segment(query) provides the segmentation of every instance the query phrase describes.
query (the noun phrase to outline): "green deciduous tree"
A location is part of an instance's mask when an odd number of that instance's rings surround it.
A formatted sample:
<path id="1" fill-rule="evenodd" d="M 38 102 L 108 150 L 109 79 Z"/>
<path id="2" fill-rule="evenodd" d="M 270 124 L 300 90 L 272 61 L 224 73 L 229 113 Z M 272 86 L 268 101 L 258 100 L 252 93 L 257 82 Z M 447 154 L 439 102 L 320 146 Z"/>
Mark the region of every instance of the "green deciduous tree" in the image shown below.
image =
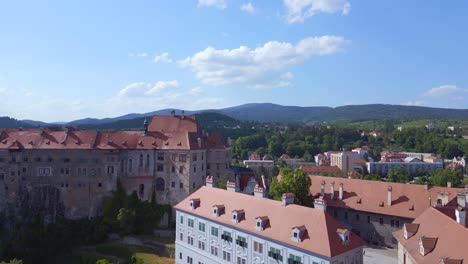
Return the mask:
<path id="1" fill-rule="evenodd" d="M 451 182 L 453 187 L 460 186 L 462 185 L 463 176 L 462 175 L 459 171 L 455 171 L 446 169 L 442 170 L 438 170 L 431 173 L 430 179 L 430 183 L 435 186 L 447 186 L 447 182 Z"/>
<path id="2" fill-rule="evenodd" d="M 310 191 L 311 181 L 308 175 L 302 171 L 298 169 L 293 171 L 288 168 L 281 168 L 280 173 L 281 178 L 279 181 L 277 177 L 274 177 L 272 183 L 270 187 L 270 195 L 276 200 L 281 200 L 282 194 L 287 193 L 295 193 L 295 203 L 302 205 L 311 205 L 312 200 L 309 193 Z"/>

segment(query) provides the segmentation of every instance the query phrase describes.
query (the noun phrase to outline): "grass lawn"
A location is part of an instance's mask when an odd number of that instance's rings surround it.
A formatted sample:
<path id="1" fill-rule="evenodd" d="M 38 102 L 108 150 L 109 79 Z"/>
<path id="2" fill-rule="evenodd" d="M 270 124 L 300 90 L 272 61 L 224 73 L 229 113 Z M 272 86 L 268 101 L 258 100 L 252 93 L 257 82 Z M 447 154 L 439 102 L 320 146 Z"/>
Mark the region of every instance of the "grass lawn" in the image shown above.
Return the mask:
<path id="1" fill-rule="evenodd" d="M 123 260 L 130 260 L 132 255 L 134 254 L 138 257 L 142 258 L 145 264 L 162 264 L 175 263 L 174 259 L 163 257 L 158 255 L 154 253 L 152 249 L 146 247 L 129 245 L 118 243 L 107 243 L 96 246 L 96 252 L 100 254 L 117 257 Z"/>
<path id="2" fill-rule="evenodd" d="M 175 260 L 170 258 L 161 257 L 153 254 L 143 253 L 136 253 L 136 256 L 142 259 L 143 259 L 145 264 L 171 264 L 175 263 Z"/>

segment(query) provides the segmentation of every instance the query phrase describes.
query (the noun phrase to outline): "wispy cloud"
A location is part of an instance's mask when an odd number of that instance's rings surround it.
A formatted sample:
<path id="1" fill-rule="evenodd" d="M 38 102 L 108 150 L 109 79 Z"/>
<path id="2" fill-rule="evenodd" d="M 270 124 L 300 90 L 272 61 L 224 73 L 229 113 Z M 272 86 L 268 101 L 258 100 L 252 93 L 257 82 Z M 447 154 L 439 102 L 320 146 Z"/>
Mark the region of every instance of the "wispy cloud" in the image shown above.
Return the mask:
<path id="1" fill-rule="evenodd" d="M 165 52 L 163 53 L 162 53 L 158 55 L 156 55 L 153 61 L 156 63 L 160 63 L 158 62 L 165 63 L 172 63 L 172 59 L 170 58 L 169 53 Z"/>
<path id="2" fill-rule="evenodd" d="M 452 84 L 446 84 L 448 85 L 444 85 L 432 88 L 423 94 L 426 96 L 431 97 L 445 97 L 458 98 L 459 101 L 460 97 L 463 99 L 462 95 L 468 92 L 468 89 L 465 89 Z"/>
<path id="3" fill-rule="evenodd" d="M 346 15 L 350 12 L 351 6 L 350 2 L 346 0 L 283 0 L 284 4 L 287 9 L 287 22 L 291 24 L 293 23 L 302 22 L 309 17 L 313 16 L 319 13 L 340 13 Z"/>
<path id="4" fill-rule="evenodd" d="M 410 101 L 403 103 L 402 104 L 402 105 L 411 106 L 424 106 L 428 104 L 426 101 L 418 100 L 414 101 Z"/>
<path id="5" fill-rule="evenodd" d="M 148 83 L 142 82 L 138 82 L 132 83 L 128 85 L 118 92 L 118 96 L 123 97 L 139 97 L 157 95 L 164 90 L 178 88 L 179 84 L 177 80 L 171 80 L 169 81 L 159 81 L 152 85 Z"/>
<path id="6" fill-rule="evenodd" d="M 250 3 L 245 3 L 240 6 L 240 8 L 241 10 L 246 12 L 249 13 L 255 13 L 256 10 L 252 3 L 248 2 Z"/>
<path id="7" fill-rule="evenodd" d="M 255 87 L 271 86 L 272 80 L 277 79 L 278 73 L 286 67 L 303 62 L 313 56 L 329 55 L 342 51 L 349 41 L 340 36 L 321 36 L 319 37 L 310 37 L 303 39 L 296 44 L 274 41 L 270 41 L 261 46 L 254 49 L 244 46 L 234 49 L 217 49 L 209 47 L 179 62 L 182 67 L 188 68 L 193 71 L 198 79 L 204 84 L 215 85 L 246 84 L 246 86 Z M 278 85 L 285 86 L 285 83 L 274 82 Z M 285 74 L 290 77 L 293 74 Z"/>
<path id="8" fill-rule="evenodd" d="M 145 52 L 141 52 L 143 53 L 132 53 L 131 52 L 130 57 L 143 57 L 141 58 L 146 57 L 149 55 Z"/>
<path id="9" fill-rule="evenodd" d="M 198 6 L 201 7 L 215 7 L 219 9 L 223 9 L 227 8 L 227 4 L 226 0 L 198 0 Z"/>

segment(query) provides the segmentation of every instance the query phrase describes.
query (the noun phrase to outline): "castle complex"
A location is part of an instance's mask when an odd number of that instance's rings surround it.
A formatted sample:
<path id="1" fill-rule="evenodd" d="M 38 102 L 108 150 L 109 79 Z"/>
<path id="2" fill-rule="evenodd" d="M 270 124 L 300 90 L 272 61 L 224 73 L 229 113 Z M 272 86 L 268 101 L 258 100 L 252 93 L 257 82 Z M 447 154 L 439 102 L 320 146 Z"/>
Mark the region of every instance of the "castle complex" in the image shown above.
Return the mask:
<path id="1" fill-rule="evenodd" d="M 203 185 L 208 174 L 218 177 L 230 174 L 229 166 L 231 157 L 231 149 L 225 145 L 221 136 L 216 133 L 209 135 L 199 126 L 195 116 L 183 115 L 154 116 L 149 123 L 144 123 L 144 131 L 88 131 L 65 127 L 61 128 L 8 129 L 0 130 L 0 209 L 12 211 L 26 207 L 31 212 L 46 212 L 46 216 L 53 217 L 60 215 L 73 219 L 96 216 L 100 212 L 104 198 L 108 197 L 116 187 L 117 179 L 120 179 L 125 190 L 129 193 L 136 191 L 140 199 L 149 201 L 154 193 L 158 204 L 176 204 Z"/>

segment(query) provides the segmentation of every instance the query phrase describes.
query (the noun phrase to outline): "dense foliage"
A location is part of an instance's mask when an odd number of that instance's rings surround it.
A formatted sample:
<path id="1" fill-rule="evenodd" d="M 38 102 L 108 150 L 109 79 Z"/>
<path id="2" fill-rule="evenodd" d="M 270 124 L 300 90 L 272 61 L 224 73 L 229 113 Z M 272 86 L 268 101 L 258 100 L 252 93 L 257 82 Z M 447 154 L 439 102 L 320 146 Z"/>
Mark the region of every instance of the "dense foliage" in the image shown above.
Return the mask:
<path id="1" fill-rule="evenodd" d="M 270 195 L 276 200 L 281 200 L 282 194 L 287 193 L 294 193 L 295 197 L 294 204 L 305 205 L 311 206 L 312 200 L 310 194 L 311 181 L 309 176 L 301 170 L 297 169 L 293 171 L 288 168 L 282 168 L 280 171 L 280 175 L 281 179 L 279 181 L 278 177 L 274 177 L 270 187 Z"/>
<path id="2" fill-rule="evenodd" d="M 154 199 L 150 202 L 139 200 L 135 193 L 127 195 L 118 181 L 117 189 L 111 198 L 105 202 L 103 216 L 91 219 L 71 220 L 61 218 L 53 223 L 44 222 L 44 217 L 40 215 L 28 217 L 27 220 L 11 217 L 2 217 L 0 224 L 0 259 L 7 259 L 18 258 L 23 260 L 25 264 L 60 263 L 60 256 L 71 251 L 74 247 L 93 244 L 105 241 L 110 233 L 133 234 L 150 234 L 158 224 L 163 214 L 172 211 L 168 207 L 157 205 Z"/>

